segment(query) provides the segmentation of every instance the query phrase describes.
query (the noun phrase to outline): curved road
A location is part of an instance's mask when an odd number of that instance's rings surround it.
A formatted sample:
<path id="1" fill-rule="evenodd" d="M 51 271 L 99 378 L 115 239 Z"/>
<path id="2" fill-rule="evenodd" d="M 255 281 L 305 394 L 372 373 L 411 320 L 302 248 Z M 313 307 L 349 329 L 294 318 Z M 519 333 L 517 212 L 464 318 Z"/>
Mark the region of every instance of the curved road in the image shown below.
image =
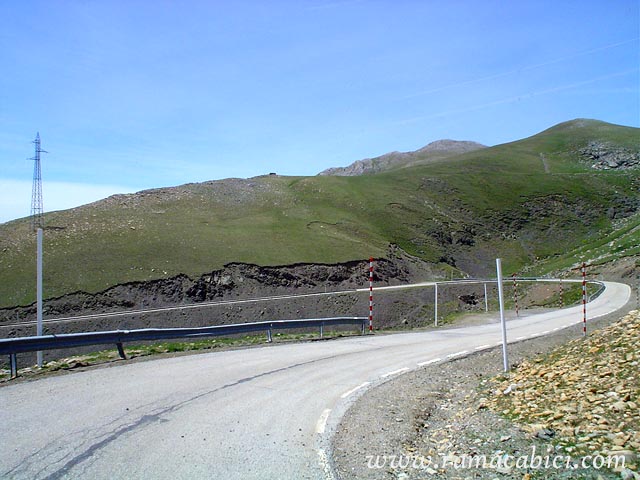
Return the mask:
<path id="1" fill-rule="evenodd" d="M 368 388 L 411 369 L 502 344 L 499 323 L 452 329 L 390 335 L 354 337 L 333 341 L 275 345 L 249 349 L 201 354 L 124 364 L 0 387 L 0 478 L 90 478 L 95 479 L 136 478 L 333 479 L 326 452 L 330 434 L 349 404 Z M 548 333 L 583 321 L 581 306 L 508 321 L 509 342 Z M 630 298 L 629 286 L 607 282 L 605 291 L 588 305 L 588 318 L 600 317 L 622 308 Z"/>

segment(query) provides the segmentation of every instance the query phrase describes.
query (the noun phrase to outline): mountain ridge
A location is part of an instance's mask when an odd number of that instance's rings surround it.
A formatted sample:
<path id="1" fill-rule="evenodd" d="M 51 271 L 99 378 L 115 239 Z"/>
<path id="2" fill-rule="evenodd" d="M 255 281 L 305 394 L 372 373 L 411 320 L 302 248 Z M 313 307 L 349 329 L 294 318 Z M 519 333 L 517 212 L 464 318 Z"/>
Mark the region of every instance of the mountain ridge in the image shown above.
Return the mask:
<path id="1" fill-rule="evenodd" d="M 356 161 L 345 167 L 331 167 L 322 171 L 318 175 L 323 176 L 327 175 L 340 176 L 352 176 L 378 173 L 396 168 L 400 168 L 433 162 L 471 151 L 487 148 L 486 146 L 472 141 L 462 141 L 447 139 L 442 139 L 432 142 L 416 151 L 405 152 L 393 151 L 377 157 L 364 159 Z"/>
<path id="2" fill-rule="evenodd" d="M 467 152 L 438 161 L 382 171 L 374 175 L 289 177 L 269 175 L 247 179 L 228 179 L 156 189 L 111 197 L 75 209 L 45 213 L 45 296 L 58 297 L 75 291 L 98 292 L 121 283 L 150 281 L 185 274 L 194 279 L 234 262 L 265 266 L 278 266 L 298 264 L 336 264 L 375 257 L 390 259 L 390 246 L 426 265 L 434 272 L 476 275 L 491 274 L 491 262 L 500 256 L 507 272 L 528 270 L 543 262 L 547 271 L 571 267 L 577 255 L 604 261 L 612 256 L 637 255 L 640 244 L 640 165 L 628 160 L 640 153 L 640 129 L 580 120 L 557 125 L 526 139 Z M 35 240 L 28 217 L 0 225 L 0 307 L 30 304 L 35 297 Z M 600 155 L 606 145 L 602 159 L 594 162 L 594 155 Z M 615 239 L 615 248 L 607 246 Z"/>

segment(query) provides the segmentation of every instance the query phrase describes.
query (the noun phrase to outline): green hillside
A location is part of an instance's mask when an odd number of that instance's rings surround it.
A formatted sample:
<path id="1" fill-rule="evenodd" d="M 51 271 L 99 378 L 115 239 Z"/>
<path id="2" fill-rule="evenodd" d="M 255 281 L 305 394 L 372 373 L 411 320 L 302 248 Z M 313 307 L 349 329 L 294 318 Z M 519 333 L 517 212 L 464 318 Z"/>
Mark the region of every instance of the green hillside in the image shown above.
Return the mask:
<path id="1" fill-rule="evenodd" d="M 345 177 L 326 176 L 304 177 L 265 176 L 245 180 L 231 179 L 141 192 L 131 195 L 117 196 L 75 209 L 45 215 L 45 291 L 48 298 L 79 290 L 95 292 L 120 283 L 169 277 L 182 273 L 195 277 L 231 262 L 277 265 L 300 263 L 333 263 L 386 255 L 389 244 L 396 244 L 411 255 L 477 275 L 489 270 L 495 256 L 502 256 L 506 271 L 516 271 L 539 260 L 553 259 L 587 244 L 603 245 L 610 234 L 621 229 L 625 244 L 639 245 L 638 223 L 640 168 L 595 169 L 584 149 L 595 144 L 640 153 L 640 130 L 591 120 L 578 120 L 561 124 L 532 137 L 438 161 L 372 175 Z M 0 307 L 32 303 L 35 298 L 35 236 L 30 230 L 28 218 L 0 225 Z"/>

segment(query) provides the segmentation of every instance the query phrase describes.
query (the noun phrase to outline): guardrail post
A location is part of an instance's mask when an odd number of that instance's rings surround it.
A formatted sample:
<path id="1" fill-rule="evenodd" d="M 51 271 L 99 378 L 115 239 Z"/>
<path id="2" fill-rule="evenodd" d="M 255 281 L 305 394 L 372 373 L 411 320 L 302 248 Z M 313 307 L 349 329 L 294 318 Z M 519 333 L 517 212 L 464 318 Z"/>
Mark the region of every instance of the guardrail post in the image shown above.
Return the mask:
<path id="1" fill-rule="evenodd" d="M 117 345 L 117 349 L 120 357 L 121 359 L 126 360 L 127 359 L 123 346 L 122 342 L 119 342 L 115 345 Z"/>
<path id="2" fill-rule="evenodd" d="M 361 331 L 361 335 L 365 335 L 366 331 L 366 322 L 364 319 L 362 322 Z"/>
<path id="3" fill-rule="evenodd" d="M 10 378 L 13 379 L 17 378 L 18 374 L 17 361 L 17 354 L 13 353 L 9 355 L 10 371 Z"/>
<path id="4" fill-rule="evenodd" d="M 319 328 L 319 332 L 320 338 L 323 338 L 323 331 L 324 323 L 321 323 Z"/>
<path id="5" fill-rule="evenodd" d="M 267 341 L 268 343 L 272 343 L 272 325 L 269 325 L 268 329 L 267 330 Z"/>

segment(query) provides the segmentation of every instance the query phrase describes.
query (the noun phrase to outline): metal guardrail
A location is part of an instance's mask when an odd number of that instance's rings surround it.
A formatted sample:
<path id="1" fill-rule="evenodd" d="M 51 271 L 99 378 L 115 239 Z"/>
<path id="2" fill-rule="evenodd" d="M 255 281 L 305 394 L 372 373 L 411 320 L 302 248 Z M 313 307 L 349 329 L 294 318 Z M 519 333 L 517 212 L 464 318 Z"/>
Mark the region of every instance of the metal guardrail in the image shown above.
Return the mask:
<path id="1" fill-rule="evenodd" d="M 598 289 L 593 293 L 589 295 L 588 296 L 588 302 L 590 302 L 594 300 L 600 296 L 604 291 L 606 287 L 605 288 L 604 282 L 595 280 L 593 281 L 587 281 L 587 284 L 591 284 L 598 285 Z"/>
<path id="2" fill-rule="evenodd" d="M 369 317 L 333 317 L 331 318 L 269 321 L 204 327 L 180 328 L 156 328 L 129 330 L 122 330 L 23 337 L 4 339 L 0 339 L 0 355 L 9 355 L 10 359 L 11 377 L 17 376 L 17 360 L 16 355 L 20 353 L 85 346 L 109 344 L 115 344 L 121 357 L 126 360 L 123 344 L 133 342 L 161 340 L 180 338 L 193 338 L 210 337 L 259 332 L 266 332 L 268 342 L 272 342 L 272 331 L 278 330 L 308 328 L 317 327 L 322 338 L 324 326 L 347 325 L 359 325 L 363 335 Z"/>
<path id="3" fill-rule="evenodd" d="M 266 332 L 268 342 L 272 341 L 272 330 L 296 329 L 318 327 L 322 338 L 324 326 L 339 325 L 359 325 L 364 335 L 368 317 L 332 317 L 328 318 L 293 320 L 281 320 L 206 327 L 182 328 L 162 328 L 110 331 L 24 337 L 5 339 L 0 339 L 0 355 L 8 354 L 10 358 L 11 376 L 17 376 L 17 363 L 16 354 L 20 353 L 85 346 L 107 344 L 115 344 L 121 357 L 126 358 L 123 346 L 125 342 L 149 341 L 182 338 L 212 337 L 246 333 Z M 459 284 L 496 283 L 497 279 L 481 279 L 469 278 L 449 281 L 433 282 L 433 284 Z M 583 281 L 578 279 L 550 279 L 531 277 L 516 277 L 517 281 L 534 282 L 555 282 L 578 283 Z M 588 283 L 600 285 L 598 290 L 590 296 L 589 301 L 598 297 L 604 289 L 604 282 L 589 280 Z M 116 314 L 146 313 L 146 311 L 119 312 Z M 336 293 L 351 293 L 359 290 L 350 290 Z M 378 289 L 395 288 L 399 287 L 383 287 Z M 509 277 L 503 282 L 512 281 Z"/>

